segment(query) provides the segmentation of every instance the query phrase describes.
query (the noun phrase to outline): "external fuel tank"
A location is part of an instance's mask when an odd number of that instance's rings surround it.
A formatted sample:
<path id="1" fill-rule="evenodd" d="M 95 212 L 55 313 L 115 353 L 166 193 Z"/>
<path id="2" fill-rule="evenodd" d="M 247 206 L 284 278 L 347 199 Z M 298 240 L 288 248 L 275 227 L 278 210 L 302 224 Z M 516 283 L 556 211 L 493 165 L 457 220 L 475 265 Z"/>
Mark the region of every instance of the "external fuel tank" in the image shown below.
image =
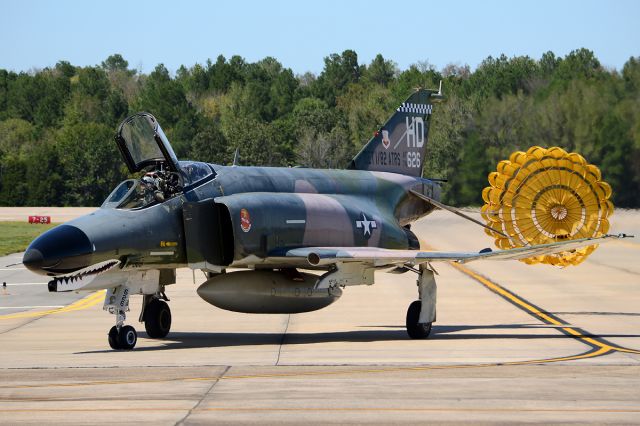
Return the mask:
<path id="1" fill-rule="evenodd" d="M 239 271 L 218 275 L 208 280 L 199 287 L 197 291 L 200 297 L 212 305 L 226 310 L 245 313 L 267 313 L 276 314 L 309 312 L 323 308 L 335 302 L 342 294 L 342 290 L 338 288 L 322 289 L 313 289 L 320 276 L 294 271 L 255 270 L 257 271 Z"/>

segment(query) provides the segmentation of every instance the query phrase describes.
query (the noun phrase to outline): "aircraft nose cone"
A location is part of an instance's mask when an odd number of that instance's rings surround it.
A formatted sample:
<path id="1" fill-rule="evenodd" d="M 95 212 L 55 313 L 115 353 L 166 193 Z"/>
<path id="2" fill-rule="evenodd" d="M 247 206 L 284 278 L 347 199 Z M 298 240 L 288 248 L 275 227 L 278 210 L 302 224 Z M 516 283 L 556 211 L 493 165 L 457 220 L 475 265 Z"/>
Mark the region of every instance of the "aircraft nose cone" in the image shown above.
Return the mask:
<path id="1" fill-rule="evenodd" d="M 30 248 L 25 252 L 22 262 L 26 268 L 33 271 L 38 270 L 42 267 L 43 261 L 44 259 L 42 253 L 38 249 Z"/>
<path id="2" fill-rule="evenodd" d="M 77 227 L 69 225 L 61 225 L 46 232 L 34 240 L 30 245 L 26 251 L 23 258 L 23 263 L 25 267 L 34 272 L 41 274 L 58 274 L 70 272 L 90 265 L 90 258 L 93 251 L 93 246 L 87 235 Z"/>

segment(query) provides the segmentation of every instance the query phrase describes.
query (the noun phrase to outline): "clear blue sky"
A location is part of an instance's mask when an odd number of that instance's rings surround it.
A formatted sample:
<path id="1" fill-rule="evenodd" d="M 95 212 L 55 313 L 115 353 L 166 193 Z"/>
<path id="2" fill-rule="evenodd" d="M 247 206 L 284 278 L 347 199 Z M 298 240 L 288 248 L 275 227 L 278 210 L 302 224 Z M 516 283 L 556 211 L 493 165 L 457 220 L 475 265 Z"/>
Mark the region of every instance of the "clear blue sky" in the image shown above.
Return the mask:
<path id="1" fill-rule="evenodd" d="M 592 50 L 605 66 L 620 69 L 630 56 L 640 56 L 640 1 L 635 0 L 475 1 L 357 1 L 353 0 L 279 1 L 192 1 L 104 0 L 61 1 L 0 0 L 0 68 L 21 71 L 52 66 L 59 60 L 66 60 L 75 65 L 96 65 L 113 53 L 121 53 L 132 67 L 148 72 L 161 62 L 174 72 L 182 63 L 189 66 L 223 54 L 228 57 L 237 54 L 252 62 L 271 55 L 296 73 L 321 72 L 324 56 L 351 48 L 358 52 L 360 63 L 369 63 L 378 52 L 395 61 L 402 70 L 419 61 L 427 61 L 439 69 L 450 63 L 469 64 L 473 69 L 488 55 L 528 55 L 537 59 L 548 49 L 561 56 L 583 46 Z"/>

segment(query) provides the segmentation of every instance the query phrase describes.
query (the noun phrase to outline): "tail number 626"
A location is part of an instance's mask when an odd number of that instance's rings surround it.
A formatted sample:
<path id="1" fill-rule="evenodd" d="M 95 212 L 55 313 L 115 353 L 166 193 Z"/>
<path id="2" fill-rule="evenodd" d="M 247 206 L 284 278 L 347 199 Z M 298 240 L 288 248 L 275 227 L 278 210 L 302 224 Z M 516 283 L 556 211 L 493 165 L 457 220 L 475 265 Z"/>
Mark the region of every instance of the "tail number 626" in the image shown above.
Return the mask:
<path id="1" fill-rule="evenodd" d="M 407 166 L 411 168 L 417 168 L 421 167 L 421 165 L 420 152 L 417 152 L 409 151 L 406 158 L 407 160 Z"/>

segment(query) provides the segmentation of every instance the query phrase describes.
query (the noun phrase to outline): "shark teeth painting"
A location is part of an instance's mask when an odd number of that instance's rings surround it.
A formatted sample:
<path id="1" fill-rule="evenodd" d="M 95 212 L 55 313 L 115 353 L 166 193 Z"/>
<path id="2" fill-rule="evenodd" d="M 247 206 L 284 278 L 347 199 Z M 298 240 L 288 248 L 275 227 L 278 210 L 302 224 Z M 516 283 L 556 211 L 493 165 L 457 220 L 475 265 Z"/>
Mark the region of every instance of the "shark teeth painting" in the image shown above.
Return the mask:
<path id="1" fill-rule="evenodd" d="M 106 272 L 121 264 L 119 260 L 112 259 L 95 264 L 77 271 L 69 275 L 64 275 L 56 277 L 48 283 L 49 291 L 56 292 L 72 291 L 80 289 L 92 282 L 97 276 Z"/>

